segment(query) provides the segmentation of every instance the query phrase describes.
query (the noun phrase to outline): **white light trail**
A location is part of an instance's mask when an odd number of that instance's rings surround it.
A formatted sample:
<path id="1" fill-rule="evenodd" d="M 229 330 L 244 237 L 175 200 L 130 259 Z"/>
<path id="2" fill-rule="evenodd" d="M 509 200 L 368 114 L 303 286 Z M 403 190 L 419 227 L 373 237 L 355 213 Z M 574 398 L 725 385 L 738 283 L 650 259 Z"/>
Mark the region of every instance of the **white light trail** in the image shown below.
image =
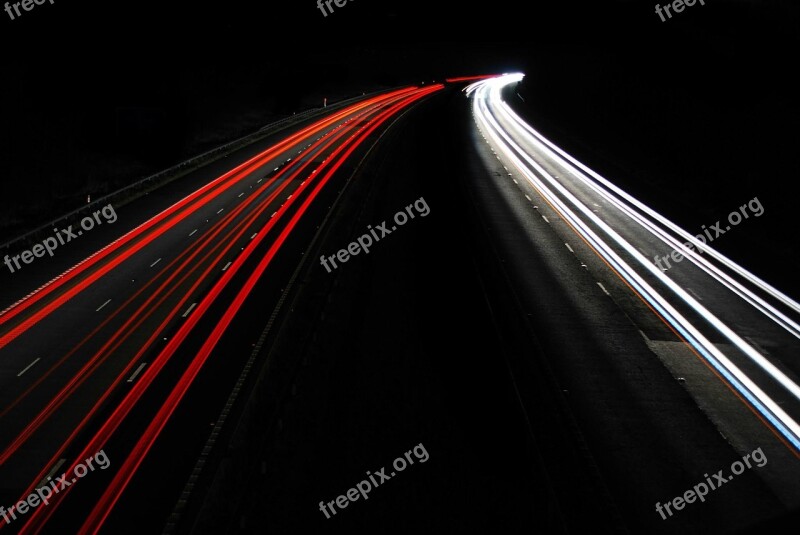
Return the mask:
<path id="1" fill-rule="evenodd" d="M 564 168 L 572 175 L 664 243 L 679 250 L 696 265 L 763 314 L 800 339 L 800 325 L 726 273 L 686 247 L 655 222 L 690 242 L 701 245 L 693 236 L 575 160 L 527 125 L 501 99 L 501 88 L 522 79 L 522 75 L 509 75 L 471 84 L 464 91 L 473 98 L 473 113 L 482 132 L 494 149 L 515 165 L 523 176 L 643 299 L 655 310 L 760 413 L 796 448 L 800 451 L 800 426 L 770 397 L 663 297 L 591 227 L 589 223 L 599 230 L 683 302 L 696 312 L 794 397 L 800 400 L 800 387 L 741 337 L 653 264 L 637 249 L 575 196 L 513 139 L 520 139 Z M 800 312 L 800 305 L 703 243 L 702 250 L 788 307 Z"/>

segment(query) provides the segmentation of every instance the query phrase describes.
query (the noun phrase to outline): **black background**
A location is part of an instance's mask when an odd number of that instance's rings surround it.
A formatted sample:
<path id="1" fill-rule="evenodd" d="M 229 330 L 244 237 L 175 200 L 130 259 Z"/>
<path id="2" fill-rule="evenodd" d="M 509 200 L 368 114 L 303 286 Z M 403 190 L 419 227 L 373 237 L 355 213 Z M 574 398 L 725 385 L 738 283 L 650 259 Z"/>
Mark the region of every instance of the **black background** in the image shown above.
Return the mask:
<path id="1" fill-rule="evenodd" d="M 0 239 L 4 241 L 83 203 L 87 194 L 98 196 L 253 130 L 275 119 L 319 104 L 323 96 L 333 100 L 379 88 L 469 74 L 520 70 L 528 73 L 524 89 L 532 117 L 543 130 L 584 159 L 689 228 L 711 223 L 756 195 L 764 204 L 768 226 L 736 232 L 745 240 L 771 235 L 766 269 L 796 258 L 794 240 L 785 235 L 793 230 L 794 183 L 799 173 L 795 154 L 800 123 L 795 76 L 799 7 L 790 2 L 706 0 L 661 23 L 652 1 L 552 2 L 391 2 L 355 0 L 324 18 L 312 0 L 261 3 L 229 2 L 225 4 L 72 2 L 58 0 L 38 6 L 13 22 L 2 11 L 2 91 Z M 737 245 L 745 256 L 750 244 Z"/>

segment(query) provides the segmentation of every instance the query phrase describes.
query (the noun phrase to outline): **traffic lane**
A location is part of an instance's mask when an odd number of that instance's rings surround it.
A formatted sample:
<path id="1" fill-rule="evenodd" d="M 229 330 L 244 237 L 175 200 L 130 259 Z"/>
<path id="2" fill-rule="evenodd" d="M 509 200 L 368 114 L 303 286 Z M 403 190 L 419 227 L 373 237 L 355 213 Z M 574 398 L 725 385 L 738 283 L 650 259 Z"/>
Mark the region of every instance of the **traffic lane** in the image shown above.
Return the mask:
<path id="1" fill-rule="evenodd" d="M 669 291 L 684 300 L 694 314 L 683 319 L 676 315 L 681 325 L 674 328 L 692 331 L 698 325 L 707 329 L 719 329 L 736 347 L 725 347 L 723 351 L 711 345 L 710 341 L 703 341 L 702 334 L 692 334 L 702 346 L 697 348 L 708 362 L 714 365 L 718 373 L 732 375 L 735 379 L 728 379 L 742 397 L 746 397 L 764 418 L 765 423 L 781 434 L 783 441 L 796 443 L 797 425 L 790 415 L 796 411 L 797 404 L 787 400 L 786 393 L 781 391 L 782 397 L 770 397 L 764 390 L 774 391 L 784 389 L 796 396 L 800 396 L 800 390 L 795 383 L 727 327 L 705 310 L 681 289 L 664 277 L 657 268 L 650 266 L 634 248 L 601 220 L 553 178 L 540 179 L 548 173 L 511 142 L 494 119 L 488 116 L 487 101 L 496 102 L 496 98 L 484 98 L 485 90 L 478 90 L 479 98 L 475 99 L 474 113 L 486 136 L 492 137 L 504 159 L 508 159 L 535 191 L 534 196 L 538 199 L 542 196 L 553 209 L 549 215 L 554 225 L 563 222 L 583 240 L 597 241 L 596 247 L 609 247 L 600 236 L 605 233 L 618 243 L 610 246 L 619 248 L 658 275 L 663 285 L 671 284 Z M 641 295 L 640 299 L 658 302 L 655 306 L 669 308 L 657 290 L 647 288 L 647 283 L 633 282 L 639 274 L 625 273 L 626 263 L 623 258 L 605 258 L 617 254 L 613 251 L 602 253 L 605 261 L 622 267 L 612 268 L 612 272 L 620 278 L 624 277 L 626 285 L 642 285 L 649 294 Z M 728 361 L 738 360 L 747 365 L 751 363 L 738 357 L 745 357 L 764 369 L 756 373 L 751 371 L 750 376 L 739 366 Z M 572 221 L 576 218 L 589 220 L 596 229 L 602 229 L 602 233 L 590 228 L 577 229 L 585 222 Z M 575 210 L 562 201 L 559 197 L 567 198 Z M 496 107 L 503 108 L 505 104 L 499 103 Z"/>
<path id="2" fill-rule="evenodd" d="M 687 303 L 673 296 L 672 305 L 699 328 L 706 337 L 723 349 L 723 353 L 735 363 L 738 368 L 757 384 L 788 414 L 800 414 L 800 402 L 785 385 L 796 384 L 795 366 L 783 364 L 786 355 L 793 353 L 798 344 L 797 339 L 732 294 L 707 275 L 705 271 L 688 264 L 681 268 L 686 270 L 685 283 L 688 288 L 708 288 L 713 286 L 725 293 L 726 307 L 721 296 L 719 307 L 737 314 L 737 322 L 729 326 L 748 343 L 755 346 L 756 350 L 775 368 L 771 369 L 744 352 L 740 345 L 735 345 L 709 322 L 707 317 Z M 627 218 L 621 215 L 616 223 L 611 216 L 603 219 L 635 245 L 636 240 L 631 238 L 637 231 L 641 234 L 643 230 Z M 616 295 L 625 294 L 631 291 L 628 285 L 618 277 L 608 277 L 603 280 L 604 290 L 617 291 Z M 555 210 L 548 214 L 553 225 L 564 225 L 565 239 L 581 239 L 573 233 Z M 671 289 L 651 274 L 644 277 L 661 295 L 671 296 Z M 658 330 L 653 331 L 648 323 L 638 323 L 639 327 L 652 339 L 665 340 Z M 624 250 L 618 250 L 619 254 L 632 265 L 636 265 L 637 259 Z M 537 197 L 537 190 L 523 182 L 521 187 L 530 196 Z M 548 207 L 541 203 L 540 211 L 547 211 Z M 740 331 L 735 328 L 739 325 L 746 326 Z M 598 232 L 600 227 L 589 224 Z M 772 351 L 766 351 L 763 347 L 771 347 Z M 776 368 L 783 375 L 775 375 Z M 764 341 L 771 333 L 774 337 Z M 627 225 L 628 233 L 623 230 Z M 784 359 L 778 361 L 778 355 Z M 595 255 L 590 249 L 589 254 Z"/>
<path id="3" fill-rule="evenodd" d="M 57 423 L 63 430 L 69 430 L 70 428 L 68 423 L 68 419 L 59 419 Z M 115 354 L 115 362 L 122 360 L 123 355 Z M 110 370 L 105 370 L 103 374 L 108 375 Z M 46 436 L 52 438 L 52 434 L 47 433 Z M 281 200 L 280 199 L 275 202 L 280 204 Z M 243 240 L 247 240 L 250 238 L 244 237 Z M 276 204 L 275 208 L 277 209 L 278 207 Z M 258 179 L 259 182 L 262 179 Z"/>
<path id="4" fill-rule="evenodd" d="M 93 258 L 69 271 L 50 284 L 20 305 L 4 312 L 0 318 L 0 324 L 4 325 L 24 311 L 42 297 L 56 290 L 79 274 L 116 250 L 123 244 L 141 236 L 143 230 L 149 229 L 162 223 L 164 218 L 181 210 L 185 212 L 188 207 L 203 197 L 209 198 L 223 190 L 236 178 L 264 161 L 268 157 L 273 156 L 291 144 L 295 144 L 300 138 L 315 135 L 324 128 L 344 119 L 347 114 L 376 105 L 409 92 L 411 88 L 392 92 L 360 103 L 330 117 L 325 118 L 296 134 L 288 137 L 255 158 L 215 179 L 171 207 L 163 213 L 149 221 L 137 232 L 126 235 L 116 243 L 98 253 L 97 258 Z M 0 341 L 4 346 L 8 341 L 8 336 L 4 336 Z"/>
<path id="5" fill-rule="evenodd" d="M 70 337 L 61 336 L 51 337 L 54 331 L 62 335 L 72 332 L 73 327 L 78 337 L 85 336 L 95 324 L 104 320 L 120 302 L 124 302 L 140 285 L 148 282 L 149 278 L 158 273 L 158 264 L 165 265 L 179 252 L 201 236 L 194 237 L 201 227 L 204 232 L 230 204 L 236 195 L 234 190 L 228 194 L 229 199 L 222 198 L 218 202 L 186 220 L 149 245 L 126 263 L 118 267 L 96 283 L 77 295 L 54 312 L 56 319 L 60 313 L 62 317 L 52 323 L 44 322 L 33 326 L 30 331 L 3 349 L 4 359 L 2 373 L 7 378 L 16 376 L 15 371 L 21 363 L 14 360 L 16 356 L 21 356 L 23 363 L 28 354 L 49 354 L 53 352 L 51 345 L 53 338 L 62 344 Z M 252 181 L 254 185 L 262 179 L 254 177 Z M 77 318 L 88 318 L 88 321 L 75 321 Z M 3 394 L 7 393 L 9 389 L 3 388 Z"/>
<path id="6" fill-rule="evenodd" d="M 671 520 L 668 527 L 655 512 L 654 504 L 670 494 L 669 489 L 684 489 L 690 480 L 736 455 L 691 398 L 648 347 L 634 323 L 599 286 L 595 274 L 607 272 L 606 265 L 583 254 L 580 259 L 569 249 L 578 250 L 582 243 L 573 236 L 566 241 L 541 214 L 517 186 L 477 132 L 469 142 L 478 144 L 481 156 L 477 168 L 491 171 L 471 174 L 470 181 L 493 236 L 501 250 L 507 268 L 548 355 L 548 361 L 554 367 L 604 475 L 632 524 L 657 533 L 692 527 L 706 518 L 719 518 L 720 526 L 734 529 L 755 518 L 781 511 L 777 502 L 763 486 L 736 489 L 736 511 L 732 514 L 727 508 L 732 502 L 710 504 L 709 508 L 695 509 Z M 755 418 L 734 399 L 728 402 L 741 408 L 741 418 Z M 766 433 L 772 451 L 776 446 L 774 437 Z"/>
<path id="7" fill-rule="evenodd" d="M 235 167 L 256 156 L 286 137 L 295 134 L 320 120 L 321 114 L 300 119 L 299 121 L 202 165 L 124 205 L 114 207 L 125 212 L 114 224 L 96 228 L 76 241 L 68 248 L 59 249 L 54 257 L 41 258 L 13 275 L 4 267 L 0 272 L 0 309 L 4 309 L 37 289 L 56 275 L 64 272 L 101 247 L 138 226 L 209 182 Z M 331 104 L 328 109 L 320 112 L 330 115 L 341 111 L 336 104 Z"/>
<path id="8" fill-rule="evenodd" d="M 198 228 L 202 228 L 201 224 L 209 221 L 219 214 L 218 210 L 224 210 L 226 201 L 233 201 L 234 192 L 228 192 L 229 199 L 221 198 L 219 204 L 212 205 L 207 207 L 194 216 L 196 224 L 191 231 L 186 228 L 185 232 L 190 236 L 197 233 Z M 179 243 L 182 236 L 180 235 L 184 232 L 179 226 L 174 234 L 177 242 L 168 247 L 175 247 L 171 250 L 182 250 L 183 244 Z M 154 263 L 158 262 L 170 256 L 156 253 L 150 256 Z M 270 162 L 266 165 L 278 165 L 282 168 L 291 157 L 286 158 L 284 154 L 281 162 Z M 191 219 L 183 226 L 192 226 L 193 224 Z M 259 179 L 254 181 L 254 185 L 261 181 Z M 244 191 L 238 195 L 241 196 L 246 193 Z M 222 209 L 217 207 L 222 204 Z"/>
<path id="9" fill-rule="evenodd" d="M 43 297 L 57 291 L 65 284 L 110 255 L 123 245 L 137 239 L 141 238 L 142 232 L 164 224 L 164 218 L 173 217 L 177 219 L 182 214 L 186 214 L 196 207 L 224 190 L 244 174 L 263 162 L 266 158 L 276 153 L 290 143 L 296 143 L 298 134 L 280 142 L 246 164 L 224 174 L 217 178 L 171 207 L 158 217 L 149 221 L 137 231 L 126 235 L 120 240 L 99 252 L 99 254 L 71 270 L 23 303 L 5 312 L 0 317 L 0 322 L 5 327 L 11 322 L 21 320 L 15 319 Z M 319 130 L 344 118 L 345 111 L 332 118 L 328 118 L 303 131 L 302 135 L 307 136 L 316 135 Z M 360 104 L 353 110 L 370 106 L 373 102 Z M 7 344 L 9 337 L 5 335 L 2 341 L 3 345 Z"/>
<path id="10" fill-rule="evenodd" d="M 765 355 L 776 365 L 789 370 L 795 379 L 800 371 L 800 364 L 787 357 L 800 349 L 800 340 L 755 309 L 695 264 L 687 260 L 674 266 L 667 275 L 688 291 L 725 323 L 747 338 L 756 339 L 756 345 L 773 349 Z M 567 167 L 547 155 L 521 137 L 515 137 L 515 141 L 524 148 L 526 153 L 562 184 L 586 206 L 590 207 L 612 228 L 645 255 L 647 259 L 670 254 L 673 249 L 616 207 L 600 196 L 590 186 L 576 178 Z M 705 328 L 703 332 L 711 339 L 722 343 L 728 340 L 714 328 Z M 663 284 L 651 273 L 641 268 L 639 272 L 658 288 L 665 289 Z M 691 313 L 692 309 L 682 300 L 674 298 L 670 302 L 684 312 Z M 500 115 L 501 122 L 513 133 L 517 129 Z M 751 363 L 737 360 L 737 362 L 752 368 Z M 632 258 L 626 251 L 617 251 L 625 256 Z M 600 230 L 595 224 L 589 223 L 596 230 Z M 661 295 L 670 295 L 669 291 Z"/>
<path id="11" fill-rule="evenodd" d="M 301 213 L 305 210 L 307 205 L 322 186 L 329 178 L 330 173 L 341 164 L 339 162 L 335 162 L 332 169 L 323 177 L 318 180 L 319 184 L 309 189 L 309 185 L 307 183 L 304 189 L 308 190 L 310 197 L 297 207 L 298 213 L 294 215 L 289 223 L 293 225 L 294 220 L 300 217 Z M 161 370 L 161 365 L 171 366 L 173 361 L 167 360 L 162 362 L 157 368 L 154 363 L 154 366 L 145 372 L 144 376 L 134 388 L 141 386 L 141 382 L 148 376 L 148 385 L 150 381 L 157 380 L 161 380 L 161 376 L 155 377 L 159 372 L 156 370 Z M 254 260 L 255 259 L 251 256 L 253 252 L 253 247 L 257 248 L 262 248 L 268 245 L 272 248 L 276 247 L 278 245 L 270 245 L 268 241 L 264 241 L 260 235 L 259 238 L 251 243 L 248 247 L 248 257 L 245 261 L 245 264 Z M 182 335 L 177 340 L 183 340 L 182 336 L 189 334 L 191 329 L 194 329 L 195 323 L 194 318 L 197 322 L 205 319 L 205 315 L 199 314 L 190 316 L 188 321 L 191 325 L 182 327 L 180 334 Z M 113 429 L 116 429 L 118 425 L 124 421 L 124 425 L 128 425 L 130 422 L 125 419 L 125 415 L 130 413 L 126 412 L 132 410 L 137 411 L 138 407 L 131 408 L 131 404 L 127 404 L 128 408 L 119 407 L 123 410 L 123 420 L 115 419 L 116 423 L 110 422 L 111 426 L 111 433 L 114 433 Z M 238 268 L 247 269 L 235 264 L 232 269 L 226 273 L 227 278 L 241 276 L 242 271 Z M 101 434 L 96 436 L 93 440 L 94 442 L 107 440 L 107 438 L 102 438 L 108 436 L 109 431 L 104 428 L 101 432 Z M 209 303 L 217 303 L 217 299 L 211 299 L 205 298 L 203 303 L 198 307 L 198 311 L 202 310 L 207 305 L 206 301 Z M 337 135 L 336 139 L 332 139 L 331 142 L 336 142 L 341 138 L 349 140 L 347 137 L 348 131 L 345 131 Z M 173 350 L 177 348 L 174 341 L 170 341 L 168 349 Z M 291 204 L 297 204 L 297 200 L 303 196 L 302 194 L 299 196 L 295 196 Z M 230 286 L 226 285 L 222 292 L 230 292 L 231 290 Z M 288 207 L 281 209 L 281 213 L 287 210 L 290 210 L 289 214 L 293 208 Z M 362 135 L 367 135 L 376 127 L 374 126 Z M 343 153 L 345 157 L 349 155 L 352 150 L 351 149 Z M 147 385 L 138 388 L 139 392 L 144 392 L 143 388 L 147 388 Z M 93 446 L 87 446 L 86 451 L 89 451 Z M 428 90 L 420 93 L 423 94 L 430 92 L 430 90 Z M 163 360 L 161 355 L 159 355 L 159 360 Z M 222 288 L 219 283 L 215 286 Z M 341 152 L 344 146 L 337 151 Z M 51 506 L 49 510 L 55 509 Z M 274 221 L 279 221 L 277 217 Z M 283 233 L 288 232 L 288 228 Z M 129 401 L 126 397 L 126 403 Z M 418 96 L 413 97 L 418 99 Z M 50 512 L 46 514 L 49 516 Z M 302 183 L 300 187 L 302 188 Z"/>

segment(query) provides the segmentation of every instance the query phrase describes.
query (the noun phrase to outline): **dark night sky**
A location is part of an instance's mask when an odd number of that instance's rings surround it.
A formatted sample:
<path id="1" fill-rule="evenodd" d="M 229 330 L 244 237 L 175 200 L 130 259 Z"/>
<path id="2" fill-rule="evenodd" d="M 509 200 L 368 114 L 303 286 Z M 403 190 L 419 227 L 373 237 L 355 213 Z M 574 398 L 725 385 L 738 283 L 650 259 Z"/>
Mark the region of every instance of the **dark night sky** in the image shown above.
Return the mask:
<path id="1" fill-rule="evenodd" d="M 609 129 L 621 139 L 631 134 L 618 124 L 626 111 L 645 118 L 633 137 L 673 150 L 664 140 L 682 136 L 692 145 L 701 138 L 707 148 L 723 153 L 722 141 L 713 139 L 717 122 L 722 133 L 729 132 L 731 107 L 740 107 L 744 126 L 760 126 L 764 115 L 770 115 L 769 129 L 774 129 L 776 115 L 784 116 L 785 131 L 768 133 L 767 140 L 790 145 L 789 126 L 797 123 L 796 86 L 790 82 L 800 9 L 790 2 L 708 0 L 663 24 L 654 13 L 654 1 L 539 2 L 501 2 L 483 3 L 475 10 L 460 2 L 384 2 L 355 0 L 324 18 L 313 0 L 260 3 L 258 9 L 243 1 L 199 7 L 188 2 L 119 4 L 54 0 L 12 21 L 2 12 L 1 41 L 3 56 L 2 190 L 4 214 L 25 204 L 33 208 L 23 215 L 29 221 L 52 209 L 42 199 L 57 197 L 67 199 L 91 177 L 95 181 L 118 169 L 127 180 L 163 168 L 227 136 L 240 134 L 278 114 L 306 108 L 322 95 L 350 95 L 357 91 L 451 75 L 525 69 L 546 114 L 564 116 L 564 124 L 587 130 Z M 687 132 L 685 117 L 697 124 L 698 113 L 706 124 Z"/>

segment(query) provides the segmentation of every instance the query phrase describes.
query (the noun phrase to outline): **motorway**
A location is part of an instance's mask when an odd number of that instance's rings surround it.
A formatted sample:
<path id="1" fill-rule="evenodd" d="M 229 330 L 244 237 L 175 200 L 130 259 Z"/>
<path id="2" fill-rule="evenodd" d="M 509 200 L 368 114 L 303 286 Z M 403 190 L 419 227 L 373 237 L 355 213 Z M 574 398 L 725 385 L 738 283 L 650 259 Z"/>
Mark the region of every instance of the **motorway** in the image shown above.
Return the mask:
<path id="1" fill-rule="evenodd" d="M 795 445 L 793 302 L 709 248 L 663 272 L 650 260 L 689 240 L 669 222 L 520 124 L 502 98 L 513 99 L 514 77 L 491 80 L 438 96 L 416 109 L 376 157 L 349 203 L 341 208 L 322 251 L 331 251 L 355 239 L 367 224 L 385 219 L 408 199 L 425 196 L 432 214 L 369 255 L 329 274 L 316 265 L 303 275 L 308 287 L 293 302 L 285 337 L 272 354 L 280 370 L 264 381 L 264 391 L 280 391 L 266 408 L 256 406 L 236 439 L 230 462 L 217 472 L 218 492 L 206 500 L 203 514 L 191 532 L 436 533 L 671 533 L 788 532 L 758 525 L 798 508 L 798 460 Z M 319 501 L 329 502 L 402 450 L 423 442 L 431 457 L 425 465 L 403 473 L 330 519 L 320 512 Z M 731 476 L 731 464 L 759 449 L 766 458 L 709 493 L 662 519 L 657 509 L 717 473 Z"/>
<path id="2" fill-rule="evenodd" d="M 304 127 L 226 172 L 109 243 L 78 264 L 5 309 L 0 316 L 0 399 L 2 426 L 0 445 L 0 497 L 14 516 L 13 504 L 49 478 L 72 473 L 80 462 L 104 450 L 113 468 L 103 472 L 104 485 L 98 486 L 99 474 L 87 475 L 86 493 L 101 492 L 90 499 L 72 498 L 81 493 L 79 484 L 55 495 L 48 506 L 21 512 L 12 529 L 24 533 L 64 531 L 63 519 L 50 520 L 69 497 L 72 504 L 94 503 L 90 510 L 72 511 L 65 518 L 86 518 L 84 524 L 70 527 L 73 532 L 91 533 L 99 529 L 202 368 L 216 356 L 214 349 L 254 287 L 271 273 L 268 268 L 337 170 L 358 156 L 362 146 L 403 110 L 443 86 L 401 89 L 361 101 Z M 112 442 L 120 434 L 129 440 Z"/>
<path id="3" fill-rule="evenodd" d="M 530 532 L 699 533 L 736 531 L 800 507 L 800 364 L 800 305 L 570 156 L 518 117 L 513 88 L 522 75 L 448 79 L 462 91 L 438 85 L 405 88 L 364 99 L 216 166 L 220 171 L 170 199 L 140 199 L 119 210 L 120 222 L 92 234 L 98 250 L 53 279 L 44 263 L 18 275 L 38 290 L 23 298 L 24 284 L 5 286 L 0 321 L 0 505 L 8 508 L 49 478 L 72 473 L 81 462 L 104 450 L 111 467 L 88 473 L 67 490 L 0 531 L 29 533 L 160 532 L 169 517 L 167 533 L 358 532 Z M 419 442 L 431 459 L 331 519 L 321 515 L 317 506 Z M 330 274 L 318 263 L 319 254 L 337 251 L 375 224 L 423 196 L 431 213 Z M 737 475 L 706 498 L 662 519 L 656 508 L 759 448 L 768 462 Z M 229 410 L 231 390 L 241 392 L 234 425 L 221 426 L 217 416 Z M 675 250 L 685 258 L 666 267 L 652 261 Z M 201 480 L 192 475 L 198 460 L 214 458 Z M 276 331 L 263 349 L 259 333 L 274 322 Z M 208 492 L 180 495 L 186 480 Z M 258 365 L 258 381 L 236 382 Z M 174 517 L 176 502 L 192 510 L 185 518 Z M 222 443 L 209 458 L 209 437 Z"/>

